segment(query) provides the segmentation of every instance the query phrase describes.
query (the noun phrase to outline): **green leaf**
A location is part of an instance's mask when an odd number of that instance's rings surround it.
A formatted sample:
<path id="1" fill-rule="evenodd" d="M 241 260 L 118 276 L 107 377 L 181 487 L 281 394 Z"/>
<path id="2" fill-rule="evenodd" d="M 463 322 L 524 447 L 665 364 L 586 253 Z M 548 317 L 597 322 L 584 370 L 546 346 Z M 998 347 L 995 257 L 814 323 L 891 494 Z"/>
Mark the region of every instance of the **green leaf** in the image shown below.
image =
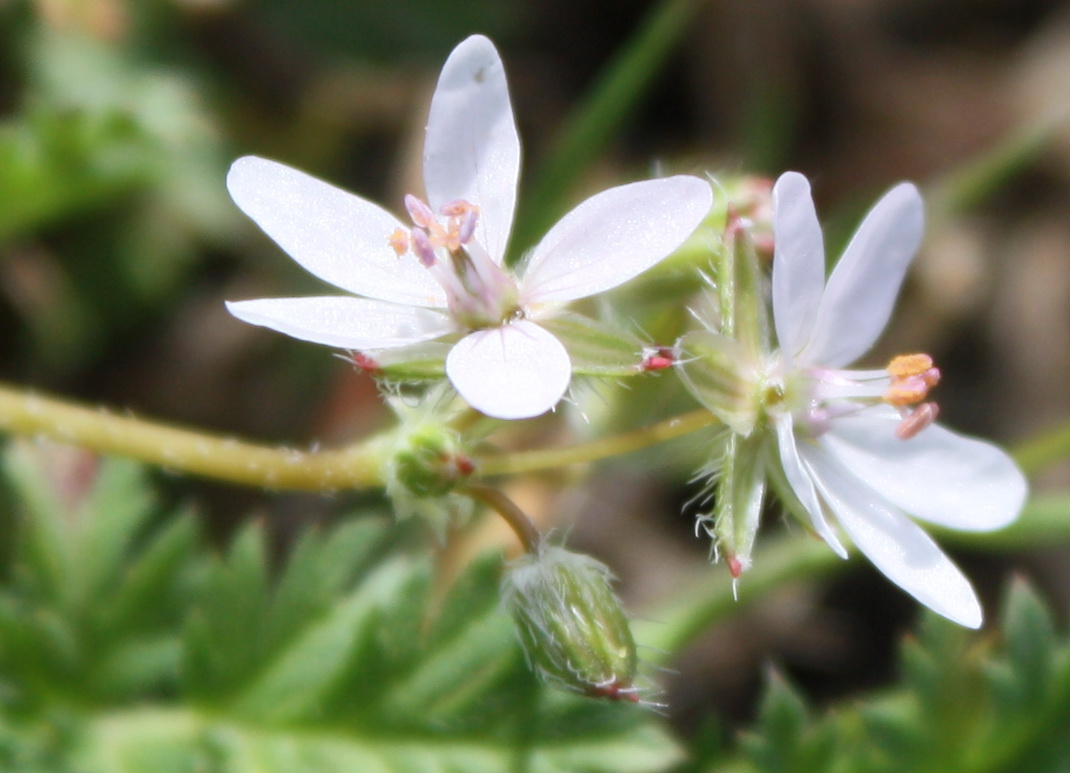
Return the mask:
<path id="1" fill-rule="evenodd" d="M 1065 772 L 1070 746 L 1070 642 L 1055 633 L 1049 612 L 1024 582 L 1013 583 L 999 622 L 1003 635 L 1002 642 L 987 634 L 973 634 L 933 614 L 927 614 L 917 638 L 907 639 L 901 651 L 900 682 L 885 692 L 839 705 L 817 717 L 779 678 L 771 678 L 757 723 L 734 756 L 727 752 L 712 760 L 707 770 L 795 771 L 802 770 L 913 773 L 976 773 L 980 771 L 1015 771 L 1046 773 Z"/>
<path id="2" fill-rule="evenodd" d="M 0 595 L 0 770 L 60 773 L 196 773 L 320 773 L 324 771 L 498 771 L 643 773 L 664 770 L 679 760 L 680 752 L 657 716 L 636 706 L 596 701 L 543 688 L 530 672 L 515 640 L 511 622 L 499 607 L 500 555 L 477 560 L 443 596 L 430 557 L 409 554 L 389 521 L 364 517 L 302 535 L 283 559 L 271 560 L 262 526 L 251 522 L 218 554 L 198 542 L 196 525 L 188 512 L 157 524 L 158 507 L 136 466 L 75 455 L 76 464 L 45 446 L 15 447 L 3 460 L 20 517 L 8 574 Z M 84 566 L 39 560 L 45 555 L 85 557 Z"/>
<path id="3" fill-rule="evenodd" d="M 1053 654 L 1058 644 L 1051 616 L 1040 600 L 1023 580 L 1017 579 L 1011 586 L 1003 614 L 1007 660 L 1006 666 L 1015 677 L 1013 682 L 1024 696 L 1031 696 L 1032 701 L 1045 702 L 1052 696 L 1056 666 Z"/>
<path id="4" fill-rule="evenodd" d="M 517 768 L 552 773 L 577 770 L 658 771 L 677 759 L 678 751 L 651 715 L 631 706 L 602 703 L 544 690 L 527 670 L 513 640 L 511 624 L 497 607 L 496 590 L 500 558 L 494 556 L 476 563 L 445 599 L 437 621 L 425 627 L 431 594 L 430 563 L 395 554 L 379 561 L 325 609 L 309 608 L 305 619 L 292 618 L 296 633 L 267 657 L 253 649 L 244 685 L 232 682 L 233 697 L 220 701 L 202 692 L 195 703 L 172 711 L 141 711 L 98 716 L 87 729 L 75 758 L 89 770 L 195 770 L 197 765 L 213 765 L 212 770 L 275 772 L 341 770 L 499 771 Z M 245 566 L 256 551 L 244 534 L 220 563 L 225 578 L 247 577 Z M 188 647 L 235 647 L 235 639 L 187 639 Z M 196 662 L 230 663 L 234 659 L 224 654 L 215 661 L 201 653 Z M 266 618 L 246 614 L 243 625 L 259 627 Z M 287 568 L 275 587 L 294 582 Z M 200 620 L 216 619 L 218 612 L 202 609 Z M 259 606 L 270 617 L 270 602 Z M 215 603 L 207 595 L 201 605 Z M 237 583 L 251 589 L 252 581 Z"/>
<path id="5" fill-rule="evenodd" d="M 85 451 L 46 443 L 13 442 L 3 455 L 4 478 L 11 485 L 16 518 L 10 576 L 0 589 L 0 675 L 20 701 L 32 703 L 60 698 L 76 702 L 102 700 L 142 693 L 147 689 L 173 688 L 176 680 L 183 595 L 196 583 L 200 561 L 195 557 L 196 525 L 189 512 L 161 526 L 141 468 L 125 460 L 101 460 Z"/>

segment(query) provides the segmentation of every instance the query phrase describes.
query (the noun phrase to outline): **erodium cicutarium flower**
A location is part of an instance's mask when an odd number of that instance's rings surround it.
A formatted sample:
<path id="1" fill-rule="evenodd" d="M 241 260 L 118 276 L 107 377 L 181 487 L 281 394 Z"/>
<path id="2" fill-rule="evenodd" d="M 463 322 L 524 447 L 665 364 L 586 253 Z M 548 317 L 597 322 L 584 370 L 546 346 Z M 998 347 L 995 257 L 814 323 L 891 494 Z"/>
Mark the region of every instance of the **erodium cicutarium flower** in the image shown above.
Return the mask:
<path id="1" fill-rule="evenodd" d="M 405 196 L 406 223 L 374 204 L 277 162 L 249 156 L 234 162 L 226 182 L 236 204 L 307 271 L 353 295 L 249 300 L 227 304 L 237 318 L 302 339 L 358 352 L 393 350 L 441 338 L 451 345 L 445 361 L 446 375 L 463 398 L 476 409 L 496 418 L 515 419 L 537 416 L 554 407 L 568 388 L 573 369 L 565 346 L 538 322 L 557 306 L 613 288 L 643 272 L 680 246 L 708 212 L 713 201 L 709 183 L 693 176 L 680 176 L 644 181 L 609 189 L 584 201 L 552 227 L 515 273 L 502 265 L 515 210 L 520 148 L 502 63 L 490 40 L 474 35 L 456 47 L 443 67 L 431 104 L 424 145 L 425 197 Z"/>
<path id="2" fill-rule="evenodd" d="M 868 213 L 826 283 L 823 238 L 805 176 L 790 172 L 778 179 L 773 191 L 774 254 L 771 281 L 771 326 L 762 301 L 759 314 L 730 318 L 731 338 L 723 329 L 696 331 L 679 341 L 681 374 L 694 395 L 731 427 L 724 457 L 715 461 L 721 477 L 717 510 L 704 522 L 736 576 L 747 568 L 767 478 L 790 512 L 799 517 L 841 557 L 847 557 L 840 530 L 890 579 L 934 611 L 967 627 L 980 627 L 983 613 L 970 583 L 912 518 L 954 529 L 983 532 L 1000 528 L 1016 519 L 1026 496 L 1026 481 L 1009 456 L 992 444 L 962 436 L 935 424 L 937 407 L 927 396 L 941 375 L 928 354 L 897 356 L 884 368 L 865 370 L 846 369 L 869 350 L 887 323 L 906 272 L 921 242 L 924 222 L 922 201 L 915 186 L 903 183 L 891 189 Z M 754 302 L 740 297 L 738 308 Z"/>

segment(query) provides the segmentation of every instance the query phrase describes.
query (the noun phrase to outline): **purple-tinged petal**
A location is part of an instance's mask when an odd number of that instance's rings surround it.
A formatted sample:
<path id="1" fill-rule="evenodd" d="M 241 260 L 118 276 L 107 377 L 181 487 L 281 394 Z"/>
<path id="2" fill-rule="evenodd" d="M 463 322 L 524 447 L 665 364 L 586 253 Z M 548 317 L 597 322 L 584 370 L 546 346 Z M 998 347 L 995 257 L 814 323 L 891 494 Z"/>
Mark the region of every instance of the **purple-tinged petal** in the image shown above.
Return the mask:
<path id="1" fill-rule="evenodd" d="M 810 185 L 804 176 L 796 172 L 787 172 L 778 179 L 772 191 L 773 203 L 774 253 L 772 273 L 772 301 L 775 329 L 781 350 L 793 358 L 805 346 L 811 334 L 825 285 L 825 258 L 823 236 L 811 196 Z"/>
<path id="2" fill-rule="evenodd" d="M 563 345 L 549 332 L 532 322 L 521 320 L 501 327 L 477 331 L 465 337 L 452 348 L 446 362 L 447 375 L 461 396 L 473 407 L 489 416 L 502 419 L 521 419 L 537 416 L 553 408 L 565 393 L 571 377 L 571 362 Z"/>
<path id="3" fill-rule="evenodd" d="M 452 321 L 444 314 L 436 311 L 366 299 L 341 296 L 322 297 L 270 298 L 226 303 L 231 314 L 245 322 L 266 327 L 298 339 L 345 349 L 373 349 L 398 347 L 429 340 L 445 335 L 453 330 Z"/>
<path id="4" fill-rule="evenodd" d="M 319 278 L 349 292 L 389 302 L 427 307 L 445 307 L 445 292 L 414 256 L 398 256 L 388 241 L 394 230 L 402 226 L 398 220 L 377 205 L 285 165 L 248 155 L 233 162 L 227 177 L 227 188 L 238 207 L 301 266 Z"/>
<path id="5" fill-rule="evenodd" d="M 882 573 L 929 608 L 959 624 L 971 628 L 981 627 L 982 611 L 971 584 L 926 533 L 897 508 L 860 482 L 820 447 L 810 446 L 803 450 L 803 458 L 822 497 L 852 541 Z"/>
<path id="6" fill-rule="evenodd" d="M 446 61 L 432 99 L 424 147 L 424 179 L 429 202 L 436 211 L 450 202 L 464 200 L 481 208 L 475 235 L 496 263 L 501 264 L 513 221 L 520 162 L 520 147 L 502 62 L 491 41 L 480 35 L 473 35 L 458 45 Z"/>
<path id="7" fill-rule="evenodd" d="M 793 421 L 790 414 L 785 414 L 776 418 L 775 424 L 781 465 L 787 481 L 796 497 L 808 513 L 815 532 L 839 557 L 846 559 L 849 554 L 827 520 L 811 479 L 800 458 L 793 431 Z"/>
<path id="8" fill-rule="evenodd" d="M 900 440 L 893 433 L 901 420 L 897 411 L 890 407 L 877 407 L 835 420 L 819 442 L 853 474 L 888 500 L 911 515 L 950 528 L 969 531 L 988 531 L 1004 527 L 1016 519 L 1025 501 L 1028 487 L 1024 476 L 1007 454 L 992 444 L 959 435 L 938 425 L 929 426 L 909 440 Z"/>
<path id="9" fill-rule="evenodd" d="M 804 364 L 836 368 L 849 365 L 870 349 L 887 324 L 905 274 L 921 242 L 924 226 L 923 204 L 919 193 L 912 184 L 902 183 L 891 189 L 872 209 L 859 227 L 829 279 L 817 315 L 810 341 L 798 358 Z"/>
<path id="10" fill-rule="evenodd" d="M 698 226 L 712 207 L 712 191 L 707 181 L 691 176 L 677 176 L 639 182 L 608 189 L 585 200 L 554 225 L 534 249 L 521 284 L 521 304 L 568 301 L 592 295 L 620 285 L 651 267 L 677 249 Z"/>

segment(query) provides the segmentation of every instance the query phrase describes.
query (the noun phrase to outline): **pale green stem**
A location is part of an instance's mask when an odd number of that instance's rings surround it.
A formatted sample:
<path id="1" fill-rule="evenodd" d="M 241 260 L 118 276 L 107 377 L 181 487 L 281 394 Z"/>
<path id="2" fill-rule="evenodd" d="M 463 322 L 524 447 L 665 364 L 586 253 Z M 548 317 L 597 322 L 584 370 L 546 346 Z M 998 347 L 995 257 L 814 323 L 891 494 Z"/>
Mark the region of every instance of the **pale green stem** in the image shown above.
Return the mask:
<path id="1" fill-rule="evenodd" d="M 274 489 L 331 491 L 382 486 L 383 440 L 382 435 L 343 449 L 312 451 L 263 446 L 112 413 L 0 385 L 0 431 L 43 437 L 102 453 L 124 456 L 179 472 Z M 498 455 L 476 460 L 480 474 L 487 476 L 548 469 L 610 457 L 653 445 L 711 425 L 716 421 L 708 411 L 699 410 L 646 428 L 571 447 Z"/>
<path id="2" fill-rule="evenodd" d="M 87 448 L 96 452 L 130 457 L 171 470 L 244 484 L 280 489 L 329 491 L 382 485 L 381 454 L 375 441 L 344 449 L 324 451 L 307 451 L 259 446 L 226 437 L 215 436 L 107 412 L 5 387 L 0 387 L 0 429 L 13 433 L 42 437 Z"/>
<path id="3" fill-rule="evenodd" d="M 519 452 L 495 455 L 478 461 L 479 472 L 485 476 L 504 475 L 531 472 L 590 462 L 621 455 L 676 438 L 716 424 L 718 420 L 707 409 L 700 409 L 650 426 L 613 436 L 562 448 Z"/>

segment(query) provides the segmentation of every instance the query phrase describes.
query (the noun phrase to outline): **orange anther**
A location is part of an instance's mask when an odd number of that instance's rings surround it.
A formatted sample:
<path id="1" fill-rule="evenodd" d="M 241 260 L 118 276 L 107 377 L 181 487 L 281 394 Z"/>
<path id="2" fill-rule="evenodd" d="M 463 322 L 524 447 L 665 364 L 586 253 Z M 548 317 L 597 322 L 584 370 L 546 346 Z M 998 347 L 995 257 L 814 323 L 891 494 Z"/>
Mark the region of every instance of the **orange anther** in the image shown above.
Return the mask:
<path id="1" fill-rule="evenodd" d="M 884 401 L 894 406 L 900 407 L 912 405 L 917 403 L 924 399 L 928 393 L 928 389 L 923 383 L 919 386 L 915 379 L 901 384 L 891 386 L 883 397 Z"/>
<path id="2" fill-rule="evenodd" d="M 894 357 L 888 365 L 887 370 L 894 380 L 903 379 L 924 374 L 933 369 L 933 361 L 930 355 L 919 353 L 917 354 L 902 355 Z M 935 377 L 939 378 L 938 370 Z"/>
<path id="3" fill-rule="evenodd" d="M 444 205 L 440 208 L 440 212 L 443 216 L 450 217 L 459 217 L 471 212 L 479 213 L 478 206 L 464 200 L 455 200 Z"/>
<path id="4" fill-rule="evenodd" d="M 388 243 L 398 256 L 400 257 L 409 251 L 410 246 L 409 235 L 402 228 L 396 228 L 388 238 Z"/>

